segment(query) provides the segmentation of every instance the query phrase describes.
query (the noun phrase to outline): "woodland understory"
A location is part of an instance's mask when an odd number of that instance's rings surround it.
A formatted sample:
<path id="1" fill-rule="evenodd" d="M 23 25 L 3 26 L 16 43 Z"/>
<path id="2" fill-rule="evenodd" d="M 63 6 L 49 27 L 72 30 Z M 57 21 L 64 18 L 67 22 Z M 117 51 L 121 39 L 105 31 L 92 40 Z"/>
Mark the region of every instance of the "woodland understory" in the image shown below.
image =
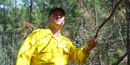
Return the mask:
<path id="1" fill-rule="evenodd" d="M 42 29 L 47 27 L 48 25 L 47 19 L 48 17 L 49 11 L 52 7 L 56 6 L 60 6 L 64 8 L 66 12 L 65 17 L 65 24 L 62 29 L 61 32 L 62 35 L 70 39 L 74 45 L 78 48 L 80 48 L 84 47 L 86 43 L 89 38 L 93 38 L 95 37 L 99 39 L 99 43 L 97 44 L 96 48 L 93 49 L 87 63 L 83 64 L 86 65 L 126 65 L 130 64 L 129 58 L 130 52 L 129 54 L 130 38 L 129 39 L 130 31 L 129 27 L 130 23 L 130 0 L 0 0 L 0 65 L 14 65 L 17 53 L 21 45 L 29 33 L 36 29 Z M 78 65 L 68 60 L 68 64 L 66 65 Z"/>

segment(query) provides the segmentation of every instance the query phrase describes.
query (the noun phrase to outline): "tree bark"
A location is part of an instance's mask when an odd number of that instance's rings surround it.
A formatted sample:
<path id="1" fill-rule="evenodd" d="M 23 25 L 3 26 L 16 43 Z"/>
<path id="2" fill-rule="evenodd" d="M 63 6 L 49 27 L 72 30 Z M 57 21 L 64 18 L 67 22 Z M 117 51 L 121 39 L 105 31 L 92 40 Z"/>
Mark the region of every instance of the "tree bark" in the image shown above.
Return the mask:
<path id="1" fill-rule="evenodd" d="M 127 24 L 127 50 L 128 52 L 130 48 L 130 44 L 129 39 L 130 41 L 129 34 L 129 27 L 130 15 L 130 4 L 129 0 L 126 0 L 126 12 Z M 130 65 L 130 53 L 129 51 L 127 58 L 127 65 Z"/>
<path id="2" fill-rule="evenodd" d="M 94 1 L 94 9 L 95 21 L 95 27 L 97 24 L 97 16 L 96 5 L 95 0 Z"/>
<path id="3" fill-rule="evenodd" d="M 6 16 L 5 5 L 4 6 L 4 20 L 5 24 L 4 22 L 3 26 L 2 39 L 2 45 L 4 49 L 5 46 L 5 42 L 4 33 L 6 30 Z"/>
<path id="4" fill-rule="evenodd" d="M 15 0 L 15 24 L 17 21 L 17 0 Z"/>
<path id="5" fill-rule="evenodd" d="M 31 3 L 30 8 L 30 22 L 32 22 L 32 10 L 33 6 L 32 8 L 33 2 L 33 0 L 31 0 L 30 5 Z"/>

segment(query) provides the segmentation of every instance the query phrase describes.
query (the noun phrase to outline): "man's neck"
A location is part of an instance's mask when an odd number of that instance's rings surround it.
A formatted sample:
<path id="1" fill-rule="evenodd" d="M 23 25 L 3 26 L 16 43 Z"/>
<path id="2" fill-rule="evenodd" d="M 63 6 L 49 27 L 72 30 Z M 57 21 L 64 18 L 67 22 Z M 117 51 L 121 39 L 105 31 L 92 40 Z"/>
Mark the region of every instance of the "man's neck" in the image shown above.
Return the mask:
<path id="1" fill-rule="evenodd" d="M 59 35 L 61 28 L 57 28 L 51 27 L 49 26 L 50 29 L 56 39 L 58 40 L 59 36 Z"/>

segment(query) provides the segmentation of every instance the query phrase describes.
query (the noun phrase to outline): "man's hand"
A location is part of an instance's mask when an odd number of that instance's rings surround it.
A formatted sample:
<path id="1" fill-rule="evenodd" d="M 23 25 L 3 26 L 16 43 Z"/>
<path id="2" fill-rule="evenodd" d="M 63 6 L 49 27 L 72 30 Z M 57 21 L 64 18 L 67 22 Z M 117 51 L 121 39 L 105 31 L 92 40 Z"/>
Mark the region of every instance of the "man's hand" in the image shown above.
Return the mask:
<path id="1" fill-rule="evenodd" d="M 99 40 L 97 39 L 99 38 L 94 39 L 91 38 L 87 41 L 86 45 L 86 49 L 90 51 L 91 50 L 95 47 L 96 47 L 97 44 Z"/>

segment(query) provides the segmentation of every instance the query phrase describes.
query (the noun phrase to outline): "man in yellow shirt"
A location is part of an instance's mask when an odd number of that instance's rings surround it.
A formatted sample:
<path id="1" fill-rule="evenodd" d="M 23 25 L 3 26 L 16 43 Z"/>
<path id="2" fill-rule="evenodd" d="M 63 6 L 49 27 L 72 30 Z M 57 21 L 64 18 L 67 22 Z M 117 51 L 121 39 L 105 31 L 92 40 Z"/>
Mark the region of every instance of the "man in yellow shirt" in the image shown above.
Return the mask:
<path id="1" fill-rule="evenodd" d="M 89 40 L 86 44 L 86 46 L 82 49 L 76 48 L 69 39 L 68 39 L 60 34 L 61 29 L 65 22 L 65 17 L 64 19 L 65 12 L 62 8 L 58 7 L 54 7 L 56 8 L 52 8 L 49 13 L 48 21 L 49 25 L 46 29 L 38 29 L 34 30 L 31 34 L 29 34 L 23 43 L 21 47 L 18 52 L 15 65 L 67 65 L 67 63 L 68 59 L 78 64 L 81 64 L 84 58 L 84 60 L 83 64 L 84 63 L 87 61 L 90 54 L 91 53 L 86 54 L 86 52 L 88 49 L 88 47 L 90 51 L 91 50 L 96 46 L 97 42 L 94 41 L 94 39 L 89 39 Z M 86 59 L 85 56 L 85 55 L 87 55 Z M 90 47 L 91 45 L 91 49 Z"/>

